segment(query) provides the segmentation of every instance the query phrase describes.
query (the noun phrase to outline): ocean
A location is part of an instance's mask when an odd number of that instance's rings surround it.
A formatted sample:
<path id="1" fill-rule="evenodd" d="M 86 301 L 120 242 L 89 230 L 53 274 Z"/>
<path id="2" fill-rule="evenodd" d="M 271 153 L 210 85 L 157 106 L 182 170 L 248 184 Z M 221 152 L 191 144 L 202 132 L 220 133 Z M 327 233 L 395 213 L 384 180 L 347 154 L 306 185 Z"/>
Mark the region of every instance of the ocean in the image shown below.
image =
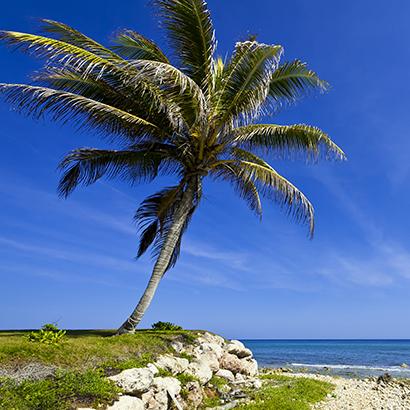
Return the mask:
<path id="1" fill-rule="evenodd" d="M 247 347 L 252 350 L 259 366 L 275 368 L 283 367 L 323 374 L 335 374 L 344 376 L 357 377 L 377 376 L 387 372 L 393 376 L 410 378 L 410 340 L 265 340 L 259 339 L 257 340 L 241 340 Z"/>

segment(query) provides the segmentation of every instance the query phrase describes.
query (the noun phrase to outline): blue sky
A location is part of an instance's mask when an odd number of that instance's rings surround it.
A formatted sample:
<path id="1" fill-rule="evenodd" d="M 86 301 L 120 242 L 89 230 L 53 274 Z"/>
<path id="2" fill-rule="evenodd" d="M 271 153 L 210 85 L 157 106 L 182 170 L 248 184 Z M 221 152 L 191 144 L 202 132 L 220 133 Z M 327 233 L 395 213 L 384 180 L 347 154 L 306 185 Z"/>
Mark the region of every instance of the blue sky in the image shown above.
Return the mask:
<path id="1" fill-rule="evenodd" d="M 313 241 L 308 240 L 305 228 L 293 224 L 278 207 L 265 201 L 263 223 L 253 216 L 227 185 L 206 183 L 205 197 L 183 242 L 183 251 L 177 267 L 167 274 L 142 324 L 146 327 L 158 320 L 172 321 L 189 328 L 206 328 L 230 337 L 253 338 L 410 338 L 409 317 L 410 266 L 409 219 L 410 193 L 408 189 L 410 178 L 410 83 L 409 79 L 410 49 L 409 2 L 405 0 L 331 2 L 323 0 L 285 2 L 232 0 L 209 0 L 219 43 L 219 53 L 225 57 L 236 41 L 256 32 L 260 41 L 284 45 L 286 59 L 301 58 L 333 86 L 326 95 L 309 97 L 270 120 L 280 124 L 309 123 L 325 129 L 348 155 L 348 162 L 308 165 L 301 161 L 275 161 L 274 165 L 308 195 L 316 209 L 316 233 Z M 102 181 L 89 188 L 77 190 L 67 201 L 56 196 L 58 162 L 68 150 L 81 146 L 103 146 L 96 136 L 46 121 L 35 122 L 13 112 L 1 101 L 0 111 L 2 151 L 0 165 L 0 271 L 2 287 L 0 302 L 0 328 L 30 328 L 54 321 L 67 328 L 117 327 L 135 305 L 147 281 L 152 263 L 149 256 L 135 262 L 137 235 L 131 216 L 142 199 L 168 183 L 164 181 L 132 188 L 113 181 Z M 104 43 L 119 28 L 132 28 L 159 42 L 166 48 L 163 35 L 146 1 L 125 0 L 120 3 L 72 0 L 70 4 L 47 0 L 31 1 L 24 0 L 3 6 L 0 21 L 1 29 L 36 32 L 36 18 L 43 17 L 63 21 Z M 0 51 L 0 82 L 24 82 L 32 71 L 40 67 L 39 61 L 2 47 Z"/>

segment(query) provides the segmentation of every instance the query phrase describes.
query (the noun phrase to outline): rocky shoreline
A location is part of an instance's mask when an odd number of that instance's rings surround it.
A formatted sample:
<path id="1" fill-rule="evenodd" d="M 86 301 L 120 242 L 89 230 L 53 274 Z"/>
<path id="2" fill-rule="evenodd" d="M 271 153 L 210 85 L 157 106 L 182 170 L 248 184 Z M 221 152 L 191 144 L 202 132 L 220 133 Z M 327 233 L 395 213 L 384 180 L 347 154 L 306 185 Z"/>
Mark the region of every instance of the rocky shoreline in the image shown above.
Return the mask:
<path id="1" fill-rule="evenodd" d="M 142 368 L 134 368 L 125 370 L 108 378 L 118 385 L 124 392 L 119 399 L 107 409 L 114 410 L 167 410 L 171 408 L 182 410 L 194 410 L 202 407 L 204 398 L 214 395 L 220 405 L 214 409 L 228 410 L 247 400 L 243 389 L 259 389 L 262 384 L 258 377 L 258 365 L 251 352 L 240 341 L 234 340 L 228 341 L 217 335 L 205 332 L 195 339 L 194 343 L 184 343 L 183 338 L 174 340 L 171 345 L 176 354 L 168 354 L 159 356 L 155 361 Z M 84 408 L 78 410 L 90 410 Z"/>
<path id="2" fill-rule="evenodd" d="M 314 410 L 410 410 L 410 380 L 406 379 L 394 379 L 387 376 L 358 379 L 345 378 L 337 376 L 333 376 L 303 373 L 285 373 L 290 377 L 306 377 L 328 382 L 335 386 L 334 392 L 327 397 L 325 401 L 320 402 L 313 407 Z"/>

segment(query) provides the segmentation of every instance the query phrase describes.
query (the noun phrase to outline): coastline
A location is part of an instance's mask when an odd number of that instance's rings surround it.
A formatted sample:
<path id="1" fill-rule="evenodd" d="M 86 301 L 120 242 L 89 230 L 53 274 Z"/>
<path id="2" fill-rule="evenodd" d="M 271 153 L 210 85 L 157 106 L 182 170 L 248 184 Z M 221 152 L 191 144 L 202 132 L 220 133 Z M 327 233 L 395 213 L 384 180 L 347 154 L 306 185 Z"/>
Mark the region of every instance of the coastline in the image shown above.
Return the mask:
<path id="1" fill-rule="evenodd" d="M 335 386 L 334 391 L 325 398 L 326 399 L 312 406 L 312 409 L 317 410 L 380 410 L 384 409 L 391 410 L 406 410 L 410 409 L 410 379 L 394 378 L 386 375 L 378 377 L 354 378 L 350 378 L 345 376 L 327 375 L 304 372 L 302 373 L 282 372 L 277 369 L 263 369 L 263 374 L 276 373 L 282 373 L 289 377 L 302 378 L 307 378 L 327 382 Z"/>

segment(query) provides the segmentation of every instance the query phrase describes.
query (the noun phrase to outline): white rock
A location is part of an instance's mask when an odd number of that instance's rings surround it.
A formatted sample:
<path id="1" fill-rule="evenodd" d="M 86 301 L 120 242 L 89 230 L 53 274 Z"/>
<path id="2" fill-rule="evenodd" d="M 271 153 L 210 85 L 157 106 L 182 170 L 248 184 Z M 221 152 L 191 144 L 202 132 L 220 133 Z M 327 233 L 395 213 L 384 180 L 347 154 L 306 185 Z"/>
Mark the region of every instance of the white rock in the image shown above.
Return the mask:
<path id="1" fill-rule="evenodd" d="M 238 340 L 233 339 L 229 341 L 229 344 L 233 344 L 241 348 L 245 348 L 245 345 L 241 342 Z"/>
<path id="2" fill-rule="evenodd" d="M 235 376 L 235 381 L 240 382 L 244 382 L 246 380 L 245 376 L 240 373 L 237 373 Z"/>
<path id="3" fill-rule="evenodd" d="M 153 391 L 149 391 L 149 392 L 142 395 L 142 399 L 145 405 L 145 409 L 154 410 L 168 410 L 168 394 L 166 391 L 162 391 L 155 393 Z"/>
<path id="4" fill-rule="evenodd" d="M 119 400 L 115 402 L 112 406 L 107 407 L 107 410 L 143 410 L 145 409 L 144 402 L 140 399 L 136 397 L 124 395 L 120 396 Z"/>
<path id="5" fill-rule="evenodd" d="M 233 373 L 231 371 L 224 369 L 220 369 L 215 375 L 219 377 L 223 378 L 230 382 L 234 382 L 235 381 L 235 377 Z M 238 375 L 240 375 L 239 372 Z"/>
<path id="6" fill-rule="evenodd" d="M 219 365 L 219 358 L 222 356 L 218 356 L 218 354 L 214 352 L 216 351 L 206 349 L 205 351 L 201 350 L 201 346 L 198 346 L 193 353 L 193 354 L 196 359 L 196 361 L 202 361 L 206 363 L 211 369 L 214 372 L 218 371 L 220 366 Z"/>
<path id="7" fill-rule="evenodd" d="M 175 396 L 176 396 L 180 393 L 181 389 L 181 385 L 180 381 L 175 378 L 171 377 L 155 377 L 152 384 L 153 389 L 158 392 L 163 391 L 169 392 L 171 394 Z"/>
<path id="8" fill-rule="evenodd" d="M 144 392 L 148 390 L 152 383 L 154 378 L 152 371 L 147 368 L 134 368 L 132 369 L 128 369 L 123 371 L 117 375 L 111 376 L 110 375 L 109 379 L 116 383 L 119 387 L 123 389 L 125 393 L 136 394 Z"/>
<path id="9" fill-rule="evenodd" d="M 220 336 L 211 334 L 212 333 L 205 332 L 197 339 L 197 343 L 214 343 L 219 345 L 222 346 L 225 344 L 225 340 Z"/>
<path id="10" fill-rule="evenodd" d="M 201 405 L 203 398 L 203 391 L 201 386 L 198 381 L 194 381 L 192 382 L 188 382 L 185 387 L 187 394 L 186 401 L 187 405 L 187 409 L 192 410 L 196 409 Z"/>
<path id="11" fill-rule="evenodd" d="M 188 360 L 184 358 L 180 358 L 169 355 L 165 355 L 161 356 L 156 360 L 155 365 L 158 368 L 160 368 L 168 371 L 175 375 L 178 374 L 183 373 L 187 368 L 189 364 Z"/>
<path id="12" fill-rule="evenodd" d="M 244 368 L 245 369 L 241 372 L 245 374 L 253 377 L 257 375 L 258 373 L 258 365 L 256 360 L 251 358 L 245 358 L 247 359 L 242 359 L 242 362 L 245 362 Z"/>
<path id="13" fill-rule="evenodd" d="M 184 346 L 182 342 L 178 341 L 173 341 L 171 343 L 171 347 L 178 353 L 182 353 L 180 352 L 184 351 Z"/>
<path id="14" fill-rule="evenodd" d="M 212 377 L 213 373 L 208 363 L 204 361 L 200 360 L 196 360 L 192 362 L 191 362 L 188 367 L 185 373 L 189 374 L 199 379 L 199 381 L 203 384 L 207 383 Z"/>
<path id="15" fill-rule="evenodd" d="M 155 377 L 156 373 L 157 375 L 159 371 L 158 369 L 154 364 L 150 363 L 148 364 L 147 364 L 146 368 L 147 368 L 152 372 Z"/>
<path id="16" fill-rule="evenodd" d="M 217 356 L 218 360 L 220 359 L 224 352 L 224 350 L 219 344 L 215 343 L 211 343 L 205 342 L 196 347 L 193 352 L 195 356 L 207 352 L 211 352 L 215 354 Z"/>
<path id="17" fill-rule="evenodd" d="M 252 357 L 252 351 L 248 349 L 239 341 L 231 341 L 226 347 L 225 349 L 228 353 L 236 355 L 239 358 Z"/>

